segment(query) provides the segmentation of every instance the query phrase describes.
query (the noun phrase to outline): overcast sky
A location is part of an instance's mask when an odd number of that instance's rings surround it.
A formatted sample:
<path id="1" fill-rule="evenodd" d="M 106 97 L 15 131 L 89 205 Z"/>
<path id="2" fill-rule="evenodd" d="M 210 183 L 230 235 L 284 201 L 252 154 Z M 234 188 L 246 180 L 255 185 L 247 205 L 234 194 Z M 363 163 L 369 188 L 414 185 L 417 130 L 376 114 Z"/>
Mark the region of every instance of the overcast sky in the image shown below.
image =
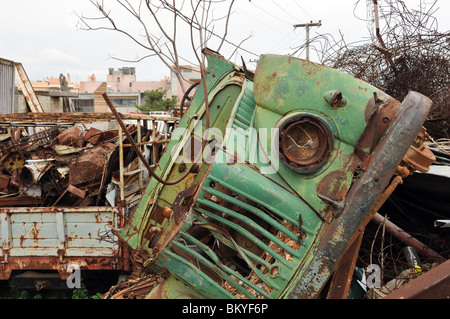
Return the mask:
<path id="1" fill-rule="evenodd" d="M 79 21 L 75 13 L 94 16 L 94 6 L 87 0 L 0 0 L 0 57 L 23 63 L 31 81 L 41 80 L 46 77 L 58 77 L 60 73 L 69 74 L 74 82 L 85 81 L 91 74 L 95 74 L 98 80 L 106 80 L 106 75 L 109 67 L 136 66 L 137 81 L 158 80 L 171 73 L 157 58 L 146 59 L 138 63 L 128 63 L 115 60 L 112 56 L 130 60 L 142 57 L 146 53 L 130 40 L 118 33 L 105 31 L 81 31 Z M 342 33 L 347 42 L 357 41 L 370 36 L 364 20 L 367 15 L 366 0 L 236 0 L 231 17 L 227 40 L 236 45 L 250 36 L 242 45 L 242 49 L 232 59 L 239 64 L 241 55 L 247 63 L 258 58 L 258 55 L 267 53 L 284 54 L 291 54 L 298 45 L 305 42 L 305 28 L 294 29 L 293 25 L 312 21 L 317 23 L 320 19 L 323 25 L 310 31 L 311 37 L 319 34 L 330 34 L 338 38 Z M 450 21 L 448 17 L 450 6 L 450 0 L 438 0 L 436 8 L 440 8 L 435 15 L 438 20 L 440 32 L 450 31 Z M 188 34 L 183 35 L 188 29 L 180 23 L 181 30 L 178 37 L 184 41 L 179 46 L 180 55 L 186 59 L 184 65 L 194 60 Z M 229 45 L 220 52 L 228 59 L 234 48 Z M 419 0 L 403 0 L 413 9 L 418 9 Z M 132 19 L 122 13 L 118 21 L 132 25 Z M 112 5 L 113 0 L 104 0 L 106 6 Z M 216 16 L 227 13 L 215 12 Z M 299 56 L 304 59 L 304 51 Z M 222 30 L 216 28 L 217 34 Z M 315 59 L 312 53 L 311 60 Z M 168 25 L 173 22 L 167 21 Z"/>

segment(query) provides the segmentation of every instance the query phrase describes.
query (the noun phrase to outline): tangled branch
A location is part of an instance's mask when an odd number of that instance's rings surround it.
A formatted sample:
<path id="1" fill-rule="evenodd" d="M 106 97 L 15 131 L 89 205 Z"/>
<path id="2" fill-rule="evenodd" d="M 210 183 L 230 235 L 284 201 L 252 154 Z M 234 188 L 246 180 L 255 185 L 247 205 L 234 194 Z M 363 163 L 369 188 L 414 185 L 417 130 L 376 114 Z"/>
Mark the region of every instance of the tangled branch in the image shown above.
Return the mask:
<path id="1" fill-rule="evenodd" d="M 366 18 L 370 37 L 360 42 L 350 44 L 346 43 L 343 37 L 336 39 L 329 34 L 319 35 L 311 40 L 312 49 L 316 51 L 322 64 L 341 70 L 365 81 L 384 91 L 396 99 L 402 101 L 409 91 L 414 91 L 424 94 L 433 100 L 433 105 L 425 125 L 430 135 L 436 139 L 450 137 L 450 54 L 450 32 L 443 33 L 438 31 L 438 23 L 434 15 L 437 10 L 437 0 L 428 3 L 422 2 L 419 10 L 412 10 L 407 7 L 404 1 L 398 0 L 366 0 L 368 14 Z M 379 22 L 376 22 L 374 2 L 378 2 L 378 12 Z M 298 53 L 304 47 L 298 47 L 294 54 Z M 362 3 L 358 0 L 357 5 Z"/>

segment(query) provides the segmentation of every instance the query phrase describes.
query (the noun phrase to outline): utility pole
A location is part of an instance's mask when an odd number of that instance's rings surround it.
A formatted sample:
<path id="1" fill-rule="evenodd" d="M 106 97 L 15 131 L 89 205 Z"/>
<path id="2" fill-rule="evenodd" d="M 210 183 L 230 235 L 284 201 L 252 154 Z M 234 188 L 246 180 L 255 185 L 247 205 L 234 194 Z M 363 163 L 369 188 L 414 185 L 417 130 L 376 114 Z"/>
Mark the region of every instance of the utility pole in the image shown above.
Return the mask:
<path id="1" fill-rule="evenodd" d="M 310 23 L 298 24 L 294 25 L 294 29 L 298 27 L 305 27 L 306 31 L 306 60 L 310 61 L 309 60 L 309 31 L 310 27 L 315 27 L 313 26 L 320 27 L 321 25 L 321 20 L 318 21 L 320 22 L 313 23 L 311 20 Z"/>

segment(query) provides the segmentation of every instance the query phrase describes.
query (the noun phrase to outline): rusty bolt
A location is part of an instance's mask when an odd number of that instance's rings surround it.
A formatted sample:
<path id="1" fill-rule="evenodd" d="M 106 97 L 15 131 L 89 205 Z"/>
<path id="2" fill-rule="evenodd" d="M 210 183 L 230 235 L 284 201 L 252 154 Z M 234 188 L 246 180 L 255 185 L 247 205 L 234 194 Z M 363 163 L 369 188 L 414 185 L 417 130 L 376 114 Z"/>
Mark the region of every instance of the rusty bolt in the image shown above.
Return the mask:
<path id="1" fill-rule="evenodd" d="M 194 174 L 198 173 L 200 168 L 198 164 L 196 163 L 194 163 L 191 168 L 191 173 L 195 173 Z"/>
<path id="2" fill-rule="evenodd" d="M 185 171 L 186 169 L 186 165 L 185 163 L 181 163 L 178 168 L 179 173 L 181 173 Z"/>

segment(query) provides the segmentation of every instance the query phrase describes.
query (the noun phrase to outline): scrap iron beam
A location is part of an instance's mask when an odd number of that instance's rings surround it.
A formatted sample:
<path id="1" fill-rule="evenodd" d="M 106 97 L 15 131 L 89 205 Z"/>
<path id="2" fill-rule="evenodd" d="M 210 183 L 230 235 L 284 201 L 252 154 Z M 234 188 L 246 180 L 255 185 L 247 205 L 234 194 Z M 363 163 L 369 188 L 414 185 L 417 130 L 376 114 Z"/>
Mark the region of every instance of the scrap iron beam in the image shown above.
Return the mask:
<path id="1" fill-rule="evenodd" d="M 414 279 L 403 286 L 397 289 L 385 297 L 384 299 L 450 299 L 450 260 L 447 261 L 424 273 L 420 276 Z"/>

